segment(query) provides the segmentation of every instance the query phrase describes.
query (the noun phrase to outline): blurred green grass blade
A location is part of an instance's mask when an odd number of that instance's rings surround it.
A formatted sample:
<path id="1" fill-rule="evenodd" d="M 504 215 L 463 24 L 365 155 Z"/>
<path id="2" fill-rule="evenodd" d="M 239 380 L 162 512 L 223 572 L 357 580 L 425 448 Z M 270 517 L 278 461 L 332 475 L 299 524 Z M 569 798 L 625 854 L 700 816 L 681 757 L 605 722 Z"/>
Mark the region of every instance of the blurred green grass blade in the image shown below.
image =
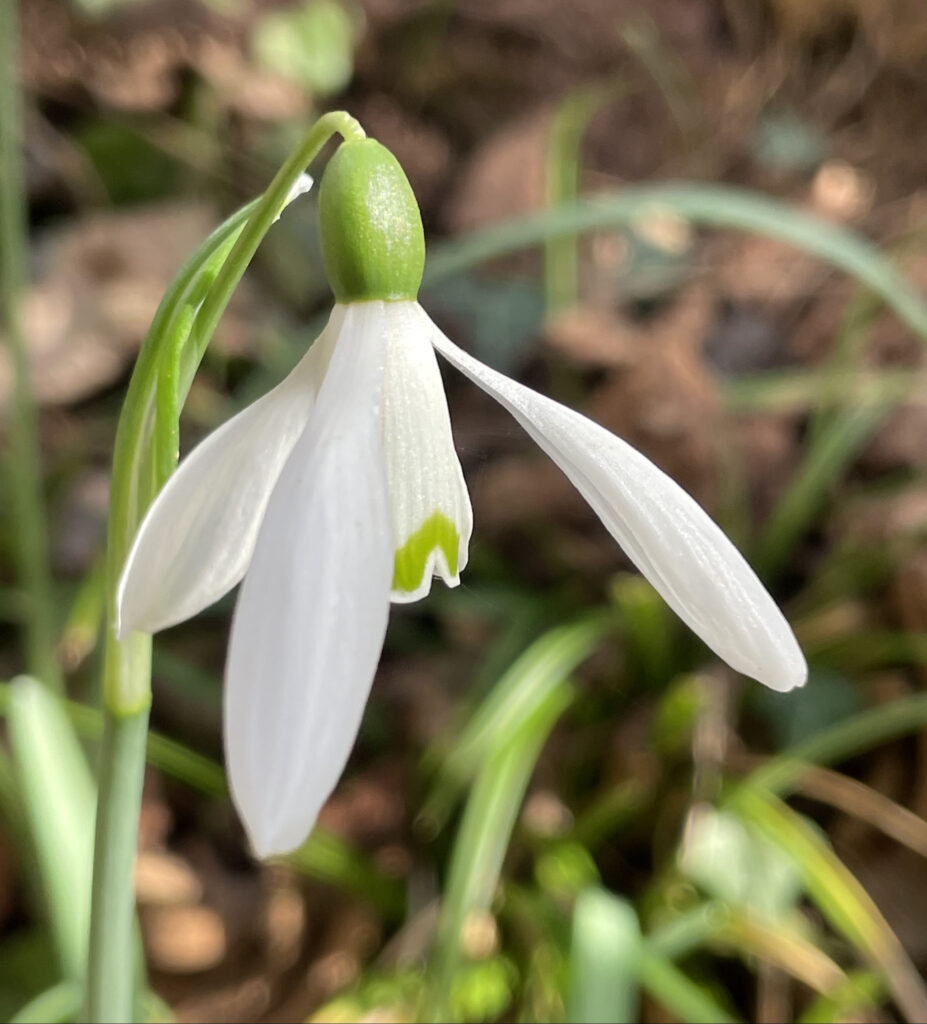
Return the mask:
<path id="1" fill-rule="evenodd" d="M 885 988 L 881 975 L 871 971 L 854 971 L 848 973 L 846 981 L 836 991 L 823 995 L 819 995 L 798 1018 L 799 1024 L 830 1024 L 834 1021 L 869 1020 L 880 1019 L 877 1006 L 884 996 Z"/>
<path id="2" fill-rule="evenodd" d="M 588 889 L 578 896 L 574 910 L 569 972 L 568 1019 L 576 1024 L 607 1024 L 611 1022 L 636 1020 L 638 1015 L 638 994 L 637 981 L 641 943 L 640 925 L 634 907 L 603 889 Z"/>
<path id="3" fill-rule="evenodd" d="M 505 603 L 493 594 L 493 620 L 498 622 L 498 631 L 470 677 L 467 692 L 467 706 L 462 713 L 469 715 L 523 652 L 550 623 L 550 608 L 534 593 L 509 597 Z M 447 753 L 438 741 L 423 755 L 423 770 L 438 771 Z M 460 611 L 462 603 L 454 601 L 455 614 Z M 459 591 L 455 591 L 452 596 L 457 598 Z M 431 756 L 433 763 L 428 763 Z"/>
<path id="4" fill-rule="evenodd" d="M 755 959 L 779 968 L 817 992 L 829 994 L 838 990 L 846 980 L 846 975 L 839 965 L 821 948 L 822 937 L 817 934 L 808 935 L 808 924 L 799 917 L 795 919 L 785 916 L 776 918 L 746 910 L 738 910 L 732 914 L 722 938 L 731 948 L 749 967 Z"/>
<path id="5" fill-rule="evenodd" d="M 210 796 L 221 797 L 227 794 L 224 772 L 220 765 L 177 742 L 155 732 L 150 732 L 148 736 L 148 760 L 150 764 L 172 777 Z M 101 709 L 74 701 L 60 701 L 59 703 L 78 734 L 88 740 L 99 741 L 103 731 L 103 713 Z M 12 685 L 0 683 L 0 713 L 9 713 L 9 707 L 12 702 Z"/>
<path id="6" fill-rule="evenodd" d="M 308 876 L 367 899 L 389 916 L 395 918 L 402 910 L 404 899 L 401 883 L 387 877 L 348 843 L 317 827 L 305 844 L 288 859 L 295 868 Z M 149 764 L 171 777 L 212 798 L 227 797 L 225 774 L 220 764 L 163 735 L 150 731 L 148 735 L 147 759 Z M 76 702 L 59 702 L 78 734 L 86 739 L 98 741 L 102 735 L 104 713 L 98 708 Z M 0 683 L 0 713 L 8 714 L 14 699 L 13 685 Z"/>
<path id="7" fill-rule="evenodd" d="M 683 183 L 627 187 L 618 192 L 594 196 L 557 209 L 506 222 L 431 248 L 425 275 L 426 285 L 496 258 L 564 236 L 591 231 L 603 231 L 625 226 L 646 212 L 665 211 L 699 224 L 757 233 L 783 241 L 816 256 L 865 284 L 885 302 L 921 339 L 927 341 L 927 305 L 878 249 L 856 233 L 796 210 L 788 204 L 742 189 L 727 186 Z"/>
<path id="8" fill-rule="evenodd" d="M 806 653 L 818 663 L 840 670 L 863 672 L 876 670 L 894 665 L 922 666 L 927 664 L 927 632 L 863 630 L 805 644 Z"/>
<path id="9" fill-rule="evenodd" d="M 175 652 L 165 645 L 156 645 L 153 654 L 153 676 L 158 679 L 161 693 L 167 692 L 170 699 L 177 702 L 180 707 L 196 708 L 201 714 L 217 718 L 221 715 L 222 683 L 221 666 L 218 671 L 202 667 L 192 655 L 196 652 Z M 234 605 L 234 601 L 227 601 L 214 607 L 213 613 L 224 616 L 226 621 Z"/>
<path id="10" fill-rule="evenodd" d="M 839 409 L 851 404 L 855 397 L 843 390 L 843 379 L 847 374 L 863 369 L 868 332 L 882 308 L 880 299 L 867 290 L 858 288 L 844 311 L 833 342 L 823 364 L 817 368 L 820 380 L 821 401 L 816 404 L 808 421 L 806 434 L 809 446 L 814 443 Z"/>
<path id="11" fill-rule="evenodd" d="M 427 1019 L 447 1020 L 447 1000 L 461 956 L 461 940 L 467 922 L 472 914 L 488 910 L 495 892 L 515 821 L 540 752 L 553 725 L 574 698 L 575 692 L 568 683 L 562 681 L 553 688 L 506 734 L 495 734 L 493 745 L 487 750 L 469 796 L 454 843 L 441 911 L 431 974 L 430 1012 Z"/>
<path id="12" fill-rule="evenodd" d="M 517 729 L 526 716 L 531 713 L 584 661 L 591 655 L 614 626 L 614 615 L 609 611 L 596 611 L 572 623 L 550 630 L 527 649 L 509 668 L 484 700 L 445 755 L 435 779 L 422 805 L 417 825 L 427 834 L 435 834 L 446 822 L 461 790 L 482 765 L 489 751 L 499 745 L 500 739 Z"/>
<path id="13" fill-rule="evenodd" d="M 209 796 L 219 798 L 227 795 L 227 787 L 223 768 L 214 761 L 169 738 L 157 733 L 149 732 L 147 744 L 147 759 L 152 766 Z"/>
<path id="14" fill-rule="evenodd" d="M 45 990 L 31 1000 L 11 1017 L 10 1024 L 54 1024 L 76 1020 L 81 1007 L 82 997 L 82 988 L 76 981 L 64 981 Z"/>
<path id="15" fill-rule="evenodd" d="M 589 849 L 594 849 L 615 833 L 620 831 L 639 816 L 652 802 L 655 796 L 654 784 L 630 778 L 611 787 L 591 804 L 576 818 L 575 823 L 569 834 L 571 838 Z"/>
<path id="16" fill-rule="evenodd" d="M 308 839 L 301 847 L 285 858 L 286 862 L 301 873 L 359 897 L 372 904 L 386 916 L 395 921 L 402 915 L 405 905 L 405 897 L 402 883 L 383 874 L 345 840 L 317 826 Z"/>
<path id="17" fill-rule="evenodd" d="M 736 1024 L 738 1019 L 720 1005 L 703 987 L 698 985 L 666 957 L 654 950 L 646 941 L 641 949 L 639 959 L 639 975 L 641 987 L 658 1003 L 685 1024 Z"/>
<path id="18" fill-rule="evenodd" d="M 819 834 L 776 798 L 751 787 L 740 787 L 729 806 L 746 824 L 751 825 L 789 854 L 798 868 L 807 889 L 835 928 L 846 936 L 858 950 L 865 952 L 879 945 L 881 925 L 878 912 L 868 897 L 826 846 Z"/>
<path id="19" fill-rule="evenodd" d="M 704 136 L 703 118 L 696 86 L 672 45 L 661 37 L 660 28 L 649 14 L 642 9 L 624 19 L 619 29 L 621 39 L 647 72 L 657 87 L 680 134 L 687 151 L 691 151 Z"/>
<path id="20" fill-rule="evenodd" d="M 9 685 L 7 713 L 12 750 L 31 836 L 35 845 L 52 933 L 65 978 L 81 982 L 86 965 L 94 817 L 96 801 L 95 787 L 83 752 L 61 702 L 36 681 L 28 677 L 19 677 Z"/>
<path id="21" fill-rule="evenodd" d="M 653 687 L 663 686 L 671 675 L 675 651 L 672 639 L 677 628 L 677 621 L 664 601 L 648 581 L 638 575 L 622 573 L 613 580 L 610 587 L 611 596 L 620 614 L 623 639 L 623 653 L 628 665 L 628 676 L 639 685 Z"/>
<path id="22" fill-rule="evenodd" d="M 923 403 L 927 400 L 924 387 L 925 376 L 915 370 L 871 369 L 841 369 L 828 372 L 828 387 L 822 387 L 821 370 L 816 368 L 763 372 L 723 381 L 723 391 L 727 407 L 735 411 L 795 414 L 822 409 L 832 404 L 847 404 L 851 402 L 895 404 L 901 400 Z"/>
<path id="23" fill-rule="evenodd" d="M 647 937 L 648 948 L 654 953 L 672 960 L 678 960 L 692 953 L 722 932 L 732 917 L 732 909 L 724 904 L 712 901 L 704 903 L 682 913 L 651 931 Z"/>
<path id="24" fill-rule="evenodd" d="M 161 996 L 149 989 L 140 992 L 135 1001 L 136 1011 L 136 1018 L 148 1024 L 173 1024 L 177 1019 L 171 1007 Z"/>
<path id="25" fill-rule="evenodd" d="M 741 922 L 745 913 L 770 922 L 782 921 L 792 913 L 802 897 L 802 879 L 795 869 L 792 858 L 729 812 L 706 803 L 695 806 L 689 814 L 678 864 L 679 872 L 714 899 L 738 911 Z"/>
<path id="26" fill-rule="evenodd" d="M 839 414 L 822 430 L 806 454 L 799 468 L 766 524 L 752 560 L 759 575 L 765 579 L 779 572 L 804 533 L 812 524 L 832 487 L 890 411 L 887 405 L 863 405 Z"/>
<path id="27" fill-rule="evenodd" d="M 900 942 L 869 895 L 810 824 L 776 797 L 753 786 L 739 786 L 730 800 L 729 808 L 790 855 L 802 876 L 807 892 L 833 927 L 850 941 L 865 959 L 881 970 L 896 1003 L 909 1021 L 927 1021 L 927 988 Z"/>
<path id="28" fill-rule="evenodd" d="M 72 601 L 59 642 L 60 660 L 69 672 L 75 670 L 96 647 L 100 637 L 105 605 L 105 558 L 101 555 L 96 560 L 82 581 Z"/>
<path id="29" fill-rule="evenodd" d="M 740 785 L 754 787 L 782 796 L 792 792 L 804 773 L 806 764 L 832 765 L 891 741 L 927 727 L 927 694 L 919 693 L 872 708 L 842 720 L 780 753 L 749 774 Z"/>
<path id="30" fill-rule="evenodd" d="M 29 670 L 59 691 L 63 688 L 60 667 L 55 656 L 54 608 L 38 407 L 33 390 L 27 342 L 22 328 L 28 259 L 28 197 L 24 178 L 25 146 L 20 79 L 20 29 L 17 0 L 0 0 L 0 319 L 2 342 L 8 351 L 11 385 L 4 413 L 4 497 L 15 542 L 14 553 L 29 613 L 22 619 L 25 658 Z"/>
<path id="31" fill-rule="evenodd" d="M 622 82 L 585 86 L 574 90 L 563 98 L 556 109 L 550 129 L 546 155 L 546 195 L 548 207 L 555 208 L 576 200 L 579 194 L 581 179 L 582 142 L 591 119 L 606 103 L 621 96 L 626 90 Z M 579 260 L 576 234 L 566 234 L 546 240 L 544 256 L 544 276 L 546 312 L 548 317 L 577 303 L 579 291 Z"/>

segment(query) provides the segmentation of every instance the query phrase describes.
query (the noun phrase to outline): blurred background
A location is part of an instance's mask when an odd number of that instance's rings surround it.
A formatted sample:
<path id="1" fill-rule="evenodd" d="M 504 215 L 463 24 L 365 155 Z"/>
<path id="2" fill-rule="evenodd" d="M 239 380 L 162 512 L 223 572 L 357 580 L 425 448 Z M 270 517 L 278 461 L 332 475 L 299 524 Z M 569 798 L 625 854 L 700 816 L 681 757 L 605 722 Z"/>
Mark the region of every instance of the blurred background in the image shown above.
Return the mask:
<path id="1" fill-rule="evenodd" d="M 312 118 L 343 107 L 398 156 L 422 205 L 432 271 L 421 301 L 452 338 L 485 361 L 591 416 L 636 445 L 694 494 L 733 536 L 786 611 L 812 666 L 807 689 L 781 698 L 723 668 L 662 605 L 567 482 L 499 407 L 451 372 L 445 373 L 456 439 L 475 510 L 471 563 L 460 588 L 393 611 L 384 657 L 351 764 L 307 846 L 284 862 L 254 864 L 224 790 L 220 743 L 221 677 L 232 598 L 156 639 L 152 745 L 144 795 L 137 886 L 148 986 L 146 1019 L 196 1021 L 381 1020 L 895 1021 L 927 1014 L 927 800 L 925 670 L 927 663 L 927 309 L 917 296 L 927 285 L 927 8 L 918 0 L 301 0 L 23 0 L 19 7 L 30 247 L 24 330 L 38 403 L 54 585 L 50 608 L 80 749 L 67 738 L 15 736 L 0 751 L 0 1013 L 9 1018 L 37 996 L 59 1000 L 18 1019 L 76 1019 L 68 975 L 83 928 L 70 842 L 92 819 L 105 518 L 115 426 L 133 360 L 162 293 L 187 255 L 226 214 L 261 191 Z M 270 233 L 221 324 L 183 411 L 181 451 L 278 381 L 306 349 L 329 306 L 312 195 L 296 203 Z M 0 490 L 0 679 L 22 672 L 22 603 L 7 474 Z M 527 216 L 566 228 L 548 243 L 517 252 L 510 224 Z M 581 195 L 623 204 L 621 216 L 575 233 Z M 4 350 L 0 364 L 0 435 L 5 441 L 14 380 Z M 490 226 L 500 230 L 490 263 L 465 240 Z M 68 755 L 70 796 L 47 779 Z"/>

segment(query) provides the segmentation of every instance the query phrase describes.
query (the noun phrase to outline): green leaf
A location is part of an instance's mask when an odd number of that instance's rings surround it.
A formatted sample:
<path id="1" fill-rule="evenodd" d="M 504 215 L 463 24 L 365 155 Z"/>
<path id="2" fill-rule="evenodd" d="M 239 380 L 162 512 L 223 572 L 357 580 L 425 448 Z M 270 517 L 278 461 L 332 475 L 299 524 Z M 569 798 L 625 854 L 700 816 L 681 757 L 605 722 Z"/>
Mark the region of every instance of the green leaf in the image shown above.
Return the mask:
<path id="1" fill-rule="evenodd" d="M 540 854 L 535 865 L 535 875 L 540 890 L 558 901 L 571 900 L 589 887 L 599 884 L 601 880 L 598 869 L 589 851 L 579 843 L 568 841 L 561 841 L 552 845 Z"/>
<path id="2" fill-rule="evenodd" d="M 884 984 L 881 977 L 875 972 L 867 971 L 848 972 L 847 981 L 836 991 L 819 996 L 799 1017 L 799 1024 L 829 1024 L 834 1021 L 867 1020 L 879 1019 L 880 1014 L 875 1008 L 884 995 Z"/>
<path id="3" fill-rule="evenodd" d="M 753 561 L 758 572 L 765 578 L 781 570 L 792 551 L 813 522 L 833 486 L 890 412 L 890 406 L 869 404 L 851 408 L 836 415 L 816 436 L 784 494 L 780 498 L 763 531 Z"/>
<path id="4" fill-rule="evenodd" d="M 595 1024 L 638 1019 L 638 992 L 637 983 L 641 945 L 641 932 L 636 912 L 630 904 L 601 889 L 587 889 L 577 899 L 573 918 L 568 1005 L 568 1019 L 579 1024 Z"/>
<path id="5" fill-rule="evenodd" d="M 705 989 L 692 980 L 667 958 L 645 943 L 641 950 L 639 965 L 640 986 L 655 1000 L 681 1021 L 690 1024 L 734 1024 L 738 1019 L 720 1005 Z"/>
<path id="6" fill-rule="evenodd" d="M 709 895 L 738 907 L 748 908 L 772 919 L 780 919 L 796 905 L 801 893 L 801 881 L 790 859 L 776 846 L 747 827 L 735 816 L 704 804 L 694 812 L 687 831 L 680 864 L 682 871 Z"/>
<path id="7" fill-rule="evenodd" d="M 903 370 L 844 367 L 828 370 L 824 382 L 820 367 L 809 369 L 792 369 L 760 373 L 729 379 L 723 382 L 725 402 L 733 411 L 781 413 L 787 415 L 801 414 L 811 410 L 829 409 L 835 405 L 862 403 L 869 405 L 883 404 L 894 405 L 904 400 L 924 404 L 924 375 L 910 369 Z"/>
<path id="8" fill-rule="evenodd" d="M 627 660 L 629 677 L 642 686 L 662 688 L 671 674 L 677 644 L 673 642 L 678 631 L 678 621 L 650 583 L 639 575 L 623 573 L 614 578 L 610 586 L 611 596 L 621 615 L 624 654 Z"/>
<path id="9" fill-rule="evenodd" d="M 620 98 L 627 90 L 621 79 L 613 82 L 580 87 L 567 94 L 558 105 L 550 130 L 547 149 L 545 182 L 548 207 L 557 207 L 578 197 L 581 184 L 581 158 L 582 143 L 590 122 L 598 110 L 610 101 Z M 575 236 L 566 236 L 548 240 L 545 250 L 544 278 L 546 311 L 548 316 L 576 304 L 579 293 L 579 256 Z"/>
<path id="10" fill-rule="evenodd" d="M 311 0 L 299 6 L 275 11 L 264 16 L 258 23 L 253 36 L 252 43 L 257 62 L 266 69 L 286 77 L 321 98 L 340 92 L 351 80 L 354 70 L 354 48 L 360 34 L 358 20 L 337 0 Z"/>
<path id="11" fill-rule="evenodd" d="M 686 675 L 675 679 L 662 695 L 659 701 L 650 731 L 650 739 L 655 751 L 665 756 L 674 757 L 687 754 L 691 749 L 692 740 L 697 724 L 704 714 L 710 699 L 703 678 L 697 675 Z"/>
<path id="12" fill-rule="evenodd" d="M 510 221 L 432 248 L 425 274 L 426 285 L 470 269 L 474 266 L 559 237 L 629 225 L 644 214 L 667 212 L 696 223 L 757 233 L 785 242 L 816 256 L 864 283 L 886 303 L 922 340 L 927 341 L 927 305 L 891 264 L 875 247 L 855 233 L 799 211 L 783 202 L 746 190 L 721 185 L 681 184 L 658 184 L 624 188 L 619 192 L 599 195 L 535 215 Z"/>
<path id="13" fill-rule="evenodd" d="M 496 732 L 486 749 L 456 836 L 442 906 L 432 972 L 430 1018 L 447 1019 L 447 997 L 461 957 L 461 945 L 465 927 L 473 914 L 485 913 L 489 908 L 496 889 L 513 828 L 531 775 L 544 743 L 555 722 L 574 698 L 575 691 L 561 680 L 502 734 Z"/>
<path id="14" fill-rule="evenodd" d="M 91 121 L 77 135 L 78 143 L 83 146 L 113 205 L 129 205 L 150 202 L 177 194 L 179 167 L 177 161 L 127 124 L 121 124 L 110 118 Z"/>
<path id="15" fill-rule="evenodd" d="M 294 869 L 306 875 L 371 902 L 391 919 L 402 913 L 404 900 L 401 883 L 384 875 L 365 857 L 347 842 L 317 826 L 304 845 L 287 858 Z M 217 798 L 228 797 L 225 775 L 221 765 L 174 740 L 150 730 L 147 737 L 147 762 L 169 777 L 177 780 L 210 797 Z M 58 700 L 58 705 L 67 716 L 71 728 L 87 740 L 99 741 L 103 731 L 103 714 L 101 710 L 85 704 Z M 10 714 L 15 695 L 13 684 L 0 684 L 0 713 Z"/>
<path id="16" fill-rule="evenodd" d="M 60 984 L 61 974 L 55 947 L 49 929 L 38 925 L 29 925 L 9 930 L 0 947 L 0 1018 L 6 1020 L 11 1018 L 21 1009 L 26 1009 L 34 998 Z"/>
<path id="17" fill-rule="evenodd" d="M 346 841 L 317 826 L 301 847 L 286 857 L 287 863 L 302 874 L 359 897 L 375 906 L 386 916 L 394 920 L 401 917 L 405 904 L 402 882 L 384 875 L 364 856 Z"/>
<path id="18" fill-rule="evenodd" d="M 527 649 L 504 674 L 468 722 L 445 755 L 436 778 L 422 805 L 417 825 L 426 833 L 435 833 L 446 821 L 461 789 L 483 764 L 486 757 L 553 693 L 575 669 L 592 654 L 613 627 L 613 615 L 609 612 L 595 611 L 570 624 L 550 630 Z"/>
<path id="19" fill-rule="evenodd" d="M 838 722 L 780 753 L 752 772 L 740 785 L 753 787 L 781 795 L 792 792 L 800 780 L 807 764 L 832 765 L 891 741 L 927 727 L 927 694 L 917 693 L 867 710 Z"/>
<path id="20" fill-rule="evenodd" d="M 495 956 L 488 959 L 467 964 L 454 977 L 449 995 L 449 1003 L 452 1019 L 457 1020 L 475 1022 L 499 1020 L 512 1001 L 517 975 L 512 964 L 501 956 Z"/>
<path id="21" fill-rule="evenodd" d="M 44 990 L 19 1009 L 12 1017 L 10 1024 L 57 1024 L 61 1022 L 76 1020 L 81 1007 L 82 989 L 76 981 L 64 981 Z"/>
<path id="22" fill-rule="evenodd" d="M 869 963 L 879 967 L 896 1002 L 909 1020 L 927 1019 L 927 988 L 900 942 L 871 898 L 856 879 L 834 853 L 820 833 L 805 819 L 775 797 L 755 786 L 741 785 L 725 805 L 788 854 L 799 872 L 809 895 L 833 927 L 847 939 Z"/>
<path id="23" fill-rule="evenodd" d="M 84 754 L 61 702 L 36 680 L 20 676 L 8 687 L 8 716 L 12 749 L 30 832 L 34 841 L 52 932 L 65 978 L 82 982 L 86 965 L 94 820 L 96 801 L 95 787 Z"/>

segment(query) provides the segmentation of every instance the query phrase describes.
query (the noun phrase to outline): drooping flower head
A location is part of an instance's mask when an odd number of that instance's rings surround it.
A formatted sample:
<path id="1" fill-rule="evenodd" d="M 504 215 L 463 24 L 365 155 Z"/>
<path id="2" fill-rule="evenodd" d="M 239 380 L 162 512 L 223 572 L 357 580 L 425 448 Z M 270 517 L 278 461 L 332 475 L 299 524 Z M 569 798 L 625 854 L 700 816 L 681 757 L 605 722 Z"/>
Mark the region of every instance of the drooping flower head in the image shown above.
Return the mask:
<path id="1" fill-rule="evenodd" d="M 476 361 L 444 336 L 416 301 L 426 257 L 420 215 L 410 185 L 393 155 L 370 139 L 343 143 L 325 169 L 319 198 L 323 253 L 335 303 L 328 325 L 284 382 L 210 435 L 182 462 L 143 520 L 123 574 L 118 601 L 119 629 L 154 632 L 191 617 L 243 580 L 234 614 L 226 666 L 224 723 L 226 760 L 232 794 L 258 856 L 288 851 L 303 842 L 344 767 L 356 736 L 385 637 L 390 602 L 416 601 L 428 594 L 434 576 L 455 587 L 466 563 L 473 516 L 455 448 L 435 350 L 502 404 L 567 475 L 629 557 L 682 619 L 730 666 L 782 692 L 805 683 L 806 663 L 782 614 L 740 554 L 696 502 L 640 453 L 592 421 Z"/>

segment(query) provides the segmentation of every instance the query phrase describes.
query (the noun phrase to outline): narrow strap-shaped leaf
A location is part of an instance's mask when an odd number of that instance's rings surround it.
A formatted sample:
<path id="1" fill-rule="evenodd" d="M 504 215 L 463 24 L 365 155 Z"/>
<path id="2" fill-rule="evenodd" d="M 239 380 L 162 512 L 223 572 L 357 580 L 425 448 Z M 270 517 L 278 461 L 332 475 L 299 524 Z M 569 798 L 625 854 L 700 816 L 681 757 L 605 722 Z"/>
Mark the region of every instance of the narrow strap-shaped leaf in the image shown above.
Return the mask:
<path id="1" fill-rule="evenodd" d="M 577 897 L 573 919 L 568 1007 L 570 1021 L 579 1024 L 602 1024 L 618 1021 L 630 1021 L 637 1018 L 638 989 L 637 984 L 641 946 L 640 925 L 634 907 L 603 889 L 589 889 Z"/>
<path id="2" fill-rule="evenodd" d="M 84 755 L 61 702 L 40 683 L 28 677 L 19 677 L 7 689 L 11 744 L 29 828 L 35 847 L 54 941 L 65 978 L 81 981 L 86 965 L 94 813 L 96 800 L 94 784 Z"/>
<path id="3" fill-rule="evenodd" d="M 783 241 L 818 257 L 867 285 L 923 340 L 927 343 L 927 306 L 886 257 L 858 234 L 793 208 L 788 204 L 748 190 L 723 185 L 680 183 L 628 187 L 488 228 L 432 249 L 426 269 L 426 285 L 488 261 L 555 238 L 625 226 L 649 212 L 666 211 L 699 224 L 761 234 Z"/>

